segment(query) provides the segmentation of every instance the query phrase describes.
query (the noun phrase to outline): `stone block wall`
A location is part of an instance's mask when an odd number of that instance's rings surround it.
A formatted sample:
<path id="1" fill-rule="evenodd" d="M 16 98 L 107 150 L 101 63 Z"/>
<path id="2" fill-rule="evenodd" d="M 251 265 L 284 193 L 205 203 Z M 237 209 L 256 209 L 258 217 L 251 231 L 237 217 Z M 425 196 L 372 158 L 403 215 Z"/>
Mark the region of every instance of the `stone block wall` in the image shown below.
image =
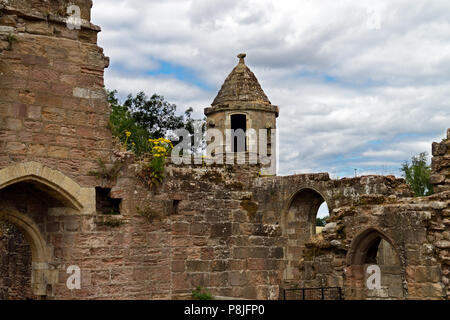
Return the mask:
<path id="1" fill-rule="evenodd" d="M 96 45 L 97 37 L 100 28 L 89 23 L 91 0 L 71 1 L 81 7 L 81 16 L 85 19 L 80 30 L 70 30 L 63 19 L 68 1 L 29 1 L 15 0 L 13 1 L 0 1 L 0 169 L 14 163 L 33 160 L 60 171 L 73 178 L 83 186 L 94 186 L 95 182 L 87 173 L 96 166 L 96 160 L 109 157 L 111 145 L 111 134 L 107 128 L 109 109 L 103 84 L 103 69 L 108 66 L 108 60 L 103 54 L 103 50 Z"/>

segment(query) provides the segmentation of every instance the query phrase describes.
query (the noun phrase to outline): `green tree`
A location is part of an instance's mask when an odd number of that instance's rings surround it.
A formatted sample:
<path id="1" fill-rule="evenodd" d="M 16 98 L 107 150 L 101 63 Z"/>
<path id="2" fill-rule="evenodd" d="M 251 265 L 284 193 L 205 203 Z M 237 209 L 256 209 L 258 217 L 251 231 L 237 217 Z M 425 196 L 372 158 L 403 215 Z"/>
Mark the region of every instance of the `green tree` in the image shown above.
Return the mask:
<path id="1" fill-rule="evenodd" d="M 138 156 L 148 150 L 148 139 L 150 138 L 150 134 L 144 126 L 138 124 L 132 114 L 126 106 L 120 104 L 117 97 L 116 98 L 117 91 L 108 91 L 108 98 L 111 108 L 111 112 L 109 122 L 109 128 L 111 129 L 113 136 L 117 137 L 122 143 L 127 143 L 127 149 L 133 149 Z M 128 140 L 125 132 L 130 132 L 131 134 Z"/>
<path id="2" fill-rule="evenodd" d="M 433 187 L 429 180 L 430 180 L 431 169 L 427 162 L 427 152 L 423 152 L 418 155 L 411 158 L 411 166 L 406 160 L 402 165 L 401 170 L 406 181 L 410 186 L 415 194 L 415 196 L 427 196 L 433 194 Z"/>
<path id="3" fill-rule="evenodd" d="M 125 101 L 124 105 L 131 113 L 137 124 L 145 127 L 153 139 L 161 138 L 167 136 L 168 132 L 185 127 L 185 116 L 189 122 L 193 109 L 189 108 L 185 111 L 184 115 L 176 115 L 176 110 L 177 106 L 168 102 L 161 96 L 155 94 L 148 98 L 144 92 L 140 92 L 134 97 L 130 94 Z"/>
<path id="4" fill-rule="evenodd" d="M 130 150 L 132 147 L 136 154 L 139 155 L 148 150 L 148 139 L 169 138 L 173 137 L 173 131 L 177 129 L 184 128 L 193 135 L 195 119 L 192 118 L 193 109 L 188 107 L 182 115 L 176 115 L 177 106 L 168 102 L 161 96 L 155 94 L 148 98 L 143 91 L 134 96 L 129 95 L 122 105 L 117 98 L 117 91 L 108 91 L 108 99 L 111 106 L 110 127 L 114 136 L 118 137 L 123 143 L 126 142 Z M 132 135 L 127 139 L 125 135 L 126 130 Z"/>
<path id="5" fill-rule="evenodd" d="M 326 217 L 320 218 L 316 218 L 316 226 L 320 227 L 324 227 L 326 224 L 326 220 L 328 217 L 327 215 Z"/>

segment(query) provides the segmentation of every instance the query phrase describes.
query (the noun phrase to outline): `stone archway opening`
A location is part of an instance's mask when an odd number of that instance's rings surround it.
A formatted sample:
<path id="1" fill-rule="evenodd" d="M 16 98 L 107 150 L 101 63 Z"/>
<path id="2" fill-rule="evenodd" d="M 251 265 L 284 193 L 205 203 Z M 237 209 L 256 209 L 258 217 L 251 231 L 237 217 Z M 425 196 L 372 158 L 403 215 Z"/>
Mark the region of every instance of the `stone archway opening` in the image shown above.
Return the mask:
<path id="1" fill-rule="evenodd" d="M 348 266 L 346 270 L 346 299 L 382 299 L 389 300 L 406 298 L 406 293 L 403 284 L 405 276 L 399 255 L 389 239 L 380 232 L 374 229 L 369 229 L 362 233 L 353 240 L 348 256 Z M 379 276 L 375 275 L 379 272 Z"/>
<path id="2" fill-rule="evenodd" d="M 300 272 L 299 268 L 306 242 L 310 241 L 312 236 L 316 234 L 316 222 L 318 215 L 319 208 L 326 202 L 323 196 L 316 190 L 309 188 L 304 188 L 297 192 L 291 199 L 284 217 L 283 228 L 283 232 L 287 239 L 287 246 L 285 252 L 287 262 L 287 266 L 285 271 L 284 278 L 287 281 L 300 279 Z"/>
<path id="3" fill-rule="evenodd" d="M 95 190 L 81 187 L 75 182 L 60 172 L 43 166 L 38 163 L 30 162 L 17 164 L 0 170 L 0 220 L 5 230 L 7 245 L 2 244 L 0 255 L 3 265 L 0 269 L 0 278 L 7 279 L 6 284 L 1 282 L 3 298 L 14 299 L 40 299 L 53 297 L 54 291 L 54 286 L 58 281 L 58 262 L 63 250 L 61 243 L 54 241 L 59 233 L 66 227 L 66 221 L 75 221 L 79 219 L 76 214 L 95 210 Z M 23 294 L 18 294 L 16 288 L 21 287 Z M 11 278 L 17 279 L 18 283 L 12 283 Z M 10 261 L 17 262 L 12 266 Z M 31 268 L 29 258 L 31 255 Z"/>

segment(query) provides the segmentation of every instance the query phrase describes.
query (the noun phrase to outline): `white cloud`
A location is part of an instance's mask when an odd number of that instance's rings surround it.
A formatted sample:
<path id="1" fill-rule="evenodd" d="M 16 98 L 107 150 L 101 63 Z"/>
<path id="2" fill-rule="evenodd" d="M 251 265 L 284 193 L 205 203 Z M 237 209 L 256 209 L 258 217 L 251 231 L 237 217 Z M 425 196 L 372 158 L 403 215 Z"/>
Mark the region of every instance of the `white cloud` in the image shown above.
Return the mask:
<path id="1" fill-rule="evenodd" d="M 119 0 L 94 0 L 93 21 L 104 29 L 99 35 L 99 43 L 111 58 L 111 67 L 105 74 L 106 86 L 118 89 L 123 93 L 143 90 L 148 94 L 156 92 L 182 107 L 194 106 L 197 115 L 201 115 L 202 108 L 210 104 L 225 78 L 237 62 L 236 53 L 247 52 L 247 63 L 255 73 L 270 100 L 280 107 L 280 173 L 327 171 L 336 176 L 353 165 L 368 172 L 379 165 L 392 166 L 422 151 L 430 151 L 431 142 L 443 136 L 450 121 L 450 23 L 448 19 L 450 3 L 442 0 L 392 1 L 309 0 L 297 1 L 253 0 L 249 1 L 225 0 L 173 0 L 169 1 Z M 162 62 L 172 64 L 194 76 L 181 77 L 175 73 L 157 74 Z M 374 147 L 371 141 L 382 141 Z"/>

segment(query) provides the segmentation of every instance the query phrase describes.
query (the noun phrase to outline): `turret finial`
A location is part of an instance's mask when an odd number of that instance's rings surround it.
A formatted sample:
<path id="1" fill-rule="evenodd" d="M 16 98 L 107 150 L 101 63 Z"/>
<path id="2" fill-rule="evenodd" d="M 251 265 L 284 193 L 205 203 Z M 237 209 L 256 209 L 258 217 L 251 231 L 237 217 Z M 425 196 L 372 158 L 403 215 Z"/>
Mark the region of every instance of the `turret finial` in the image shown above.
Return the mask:
<path id="1" fill-rule="evenodd" d="M 245 64 L 244 57 L 245 59 L 246 55 L 245 53 L 241 53 L 237 56 L 239 59 L 239 63 Z"/>

